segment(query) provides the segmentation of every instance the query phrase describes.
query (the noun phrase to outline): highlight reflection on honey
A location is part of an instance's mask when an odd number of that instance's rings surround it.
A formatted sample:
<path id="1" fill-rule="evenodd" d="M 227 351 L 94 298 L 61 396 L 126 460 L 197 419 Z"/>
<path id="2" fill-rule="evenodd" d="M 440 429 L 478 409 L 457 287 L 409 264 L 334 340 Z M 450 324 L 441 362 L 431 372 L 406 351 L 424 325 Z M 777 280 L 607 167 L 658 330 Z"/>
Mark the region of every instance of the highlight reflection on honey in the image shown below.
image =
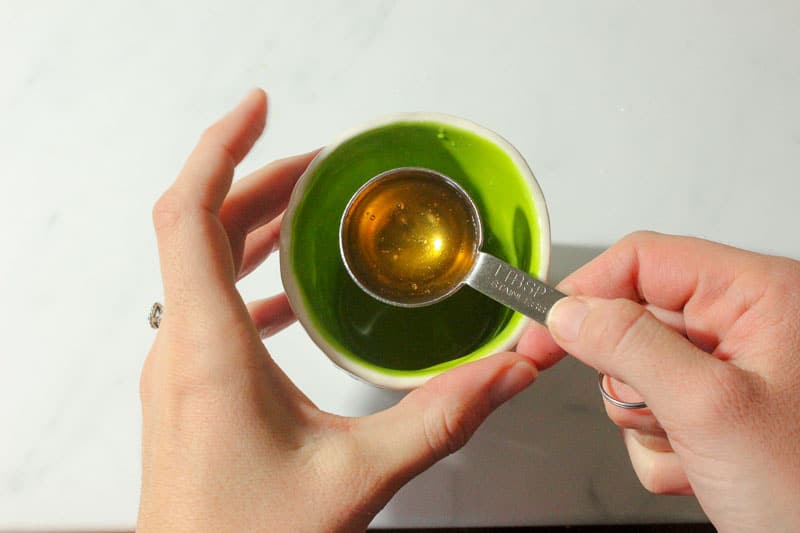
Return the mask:
<path id="1" fill-rule="evenodd" d="M 461 193 L 447 182 L 420 171 L 410 169 L 388 175 L 372 183 L 355 198 L 343 223 L 343 251 L 353 274 L 368 290 L 389 300 L 412 304 L 442 296 L 463 280 L 473 265 L 478 246 L 476 222 Z"/>

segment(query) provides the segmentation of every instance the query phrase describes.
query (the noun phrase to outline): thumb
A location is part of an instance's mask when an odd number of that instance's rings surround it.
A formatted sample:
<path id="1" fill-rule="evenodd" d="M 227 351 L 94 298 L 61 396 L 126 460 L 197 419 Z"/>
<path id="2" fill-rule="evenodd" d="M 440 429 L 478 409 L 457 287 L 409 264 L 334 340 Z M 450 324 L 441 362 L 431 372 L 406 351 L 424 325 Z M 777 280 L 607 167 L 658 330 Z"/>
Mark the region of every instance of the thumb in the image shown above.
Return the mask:
<path id="1" fill-rule="evenodd" d="M 461 448 L 494 409 L 524 389 L 534 381 L 539 372 L 530 360 L 516 353 L 502 353 L 456 368 L 436 377 L 420 388 L 413 391 L 394 407 L 359 420 L 363 446 L 368 448 L 367 455 L 375 459 L 375 465 L 380 471 L 379 478 L 383 480 L 390 495 L 406 482 L 439 460 Z"/>
<path id="2" fill-rule="evenodd" d="M 663 324 L 641 305 L 626 299 L 611 300 L 580 296 L 565 298 L 556 303 L 549 313 L 547 324 L 553 339 L 565 350 L 586 364 L 633 387 L 642 395 L 650 408 L 656 414 L 688 413 L 697 412 L 699 398 L 705 398 L 705 391 L 719 389 L 719 379 L 738 369 L 701 350 L 680 334 Z"/>

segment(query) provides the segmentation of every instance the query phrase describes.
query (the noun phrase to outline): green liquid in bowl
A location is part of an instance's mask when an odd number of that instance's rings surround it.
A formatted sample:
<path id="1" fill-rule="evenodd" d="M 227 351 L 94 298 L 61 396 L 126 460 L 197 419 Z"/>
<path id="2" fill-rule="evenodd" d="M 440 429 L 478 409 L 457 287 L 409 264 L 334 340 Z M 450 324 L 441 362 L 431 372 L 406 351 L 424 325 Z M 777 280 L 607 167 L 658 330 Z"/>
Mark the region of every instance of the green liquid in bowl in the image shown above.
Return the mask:
<path id="1" fill-rule="evenodd" d="M 340 218 L 350 198 L 370 178 L 392 168 L 411 166 L 429 168 L 449 176 L 465 188 L 478 206 L 484 227 L 484 250 L 523 270 L 536 274 L 539 267 L 539 235 L 536 210 L 528 184 L 507 153 L 493 142 L 460 128 L 432 122 L 400 122 L 365 132 L 341 144 L 311 171 L 304 197 L 295 210 L 291 232 L 290 263 L 309 316 L 322 336 L 341 352 L 359 363 L 392 375 L 421 375 L 494 353 L 523 317 L 465 286 L 445 301 L 424 308 L 400 308 L 381 303 L 366 294 L 351 280 L 340 257 L 338 235 Z"/>

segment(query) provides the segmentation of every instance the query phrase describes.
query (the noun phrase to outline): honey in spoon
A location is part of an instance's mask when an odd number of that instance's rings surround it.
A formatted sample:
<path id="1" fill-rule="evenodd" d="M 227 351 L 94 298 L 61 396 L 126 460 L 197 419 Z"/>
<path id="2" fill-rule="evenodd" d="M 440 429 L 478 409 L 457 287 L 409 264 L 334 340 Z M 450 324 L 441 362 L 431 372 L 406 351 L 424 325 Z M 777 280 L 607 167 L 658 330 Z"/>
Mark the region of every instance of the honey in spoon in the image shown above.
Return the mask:
<path id="1" fill-rule="evenodd" d="M 411 307 L 426 304 L 449 295 L 460 285 L 472 268 L 481 242 L 480 221 L 476 220 L 469 199 L 463 198 L 464 193 L 446 178 L 442 179 L 426 169 L 403 168 L 387 172 L 370 181 L 354 196 L 345 212 L 341 229 L 341 251 L 356 282 L 373 295 L 392 303 Z"/>

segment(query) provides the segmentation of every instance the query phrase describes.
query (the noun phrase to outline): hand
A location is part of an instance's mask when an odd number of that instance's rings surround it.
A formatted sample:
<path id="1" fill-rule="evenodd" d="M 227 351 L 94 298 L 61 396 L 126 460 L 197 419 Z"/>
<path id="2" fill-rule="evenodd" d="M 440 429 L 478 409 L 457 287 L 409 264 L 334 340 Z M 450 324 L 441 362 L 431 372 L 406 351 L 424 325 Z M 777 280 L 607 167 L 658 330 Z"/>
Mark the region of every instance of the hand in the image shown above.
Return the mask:
<path id="1" fill-rule="evenodd" d="M 702 240 L 636 232 L 563 281 L 559 288 L 574 296 L 556 303 L 548 320 L 551 336 L 542 328 L 531 328 L 519 343 L 520 352 L 533 354 L 541 368 L 554 364 L 566 351 L 614 379 L 609 389 L 623 401 L 645 400 L 650 409 L 626 410 L 605 403 L 608 415 L 621 429 L 635 471 L 643 485 L 654 493 L 695 494 L 711 521 L 722 531 L 800 531 L 800 262 L 754 254 Z"/>
<path id="2" fill-rule="evenodd" d="M 235 282 L 254 268 L 277 247 L 280 219 L 293 185 L 313 157 L 314 153 L 277 161 L 230 186 L 235 166 L 246 155 L 264 128 L 267 101 L 263 91 L 251 92 L 237 108 L 206 131 L 173 185 L 157 202 L 153 214 L 158 242 L 165 296 L 163 320 L 140 377 L 143 420 L 143 471 L 138 531 L 323 531 L 363 529 L 406 481 L 463 445 L 490 411 L 534 381 L 536 369 L 528 359 L 516 353 L 501 354 L 450 371 L 411 393 L 391 409 L 356 420 L 321 412 L 296 388 L 270 357 L 260 338 L 279 331 L 294 319 L 284 294 L 244 305 Z"/>

